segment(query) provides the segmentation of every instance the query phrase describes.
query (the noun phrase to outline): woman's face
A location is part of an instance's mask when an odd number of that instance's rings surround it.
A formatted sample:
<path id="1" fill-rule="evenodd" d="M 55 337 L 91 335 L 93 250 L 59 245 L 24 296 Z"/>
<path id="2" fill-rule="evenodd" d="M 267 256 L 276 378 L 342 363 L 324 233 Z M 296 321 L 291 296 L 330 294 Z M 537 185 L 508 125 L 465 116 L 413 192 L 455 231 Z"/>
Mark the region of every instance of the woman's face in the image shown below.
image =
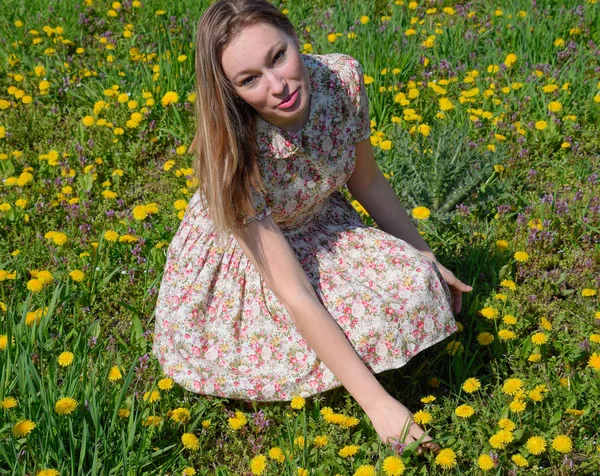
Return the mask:
<path id="1" fill-rule="evenodd" d="M 310 87 L 308 73 L 299 52 L 294 39 L 289 37 L 286 33 L 268 24 L 257 24 L 245 28 L 231 41 L 223 51 L 221 59 L 223 69 L 239 97 L 255 109 L 264 120 L 282 129 L 295 132 L 302 128 L 308 119 L 310 108 Z"/>

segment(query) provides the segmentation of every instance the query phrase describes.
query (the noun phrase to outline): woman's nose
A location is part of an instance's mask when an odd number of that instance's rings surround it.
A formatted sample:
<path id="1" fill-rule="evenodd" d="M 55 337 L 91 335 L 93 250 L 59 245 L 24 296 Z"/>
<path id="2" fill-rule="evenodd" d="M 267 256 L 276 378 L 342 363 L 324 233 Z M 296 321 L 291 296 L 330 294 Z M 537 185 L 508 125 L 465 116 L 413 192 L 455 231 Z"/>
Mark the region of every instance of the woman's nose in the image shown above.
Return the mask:
<path id="1" fill-rule="evenodd" d="M 287 84 L 284 78 L 280 76 L 275 74 L 271 74 L 269 78 L 270 89 L 272 94 L 278 96 L 283 95 L 286 91 Z"/>

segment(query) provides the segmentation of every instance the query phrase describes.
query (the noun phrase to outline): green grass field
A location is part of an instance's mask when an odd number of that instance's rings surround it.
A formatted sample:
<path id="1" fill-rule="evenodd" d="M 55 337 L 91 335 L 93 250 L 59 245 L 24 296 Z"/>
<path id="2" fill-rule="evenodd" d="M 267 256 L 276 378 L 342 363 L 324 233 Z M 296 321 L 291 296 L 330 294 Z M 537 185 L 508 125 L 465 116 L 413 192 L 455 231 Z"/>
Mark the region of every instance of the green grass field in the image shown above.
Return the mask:
<path id="1" fill-rule="evenodd" d="M 0 475 L 385 475 L 535 475 L 600 474 L 599 410 L 600 388 L 600 129 L 600 5 L 596 0 L 468 2 L 346 1 L 289 0 L 278 5 L 294 23 L 306 54 L 346 53 L 358 59 L 364 68 L 372 119 L 372 139 L 377 161 L 440 262 L 475 289 L 464 297 L 458 333 L 411 360 L 407 367 L 377 375 L 387 390 L 406 405 L 444 450 L 438 455 L 417 456 L 412 447 L 383 447 L 363 411 L 342 387 L 311 399 L 245 408 L 240 402 L 187 393 L 163 375 L 151 354 L 153 313 L 169 243 L 195 190 L 191 156 L 186 154 L 194 132 L 194 28 L 208 1 L 3 0 L 0 26 Z"/>

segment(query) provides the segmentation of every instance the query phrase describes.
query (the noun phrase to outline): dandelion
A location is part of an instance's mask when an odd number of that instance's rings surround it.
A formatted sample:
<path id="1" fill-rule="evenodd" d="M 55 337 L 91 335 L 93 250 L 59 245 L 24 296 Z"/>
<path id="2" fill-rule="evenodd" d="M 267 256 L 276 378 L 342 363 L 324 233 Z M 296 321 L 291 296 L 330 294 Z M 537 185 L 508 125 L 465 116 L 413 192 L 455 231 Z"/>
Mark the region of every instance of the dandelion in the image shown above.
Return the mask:
<path id="1" fill-rule="evenodd" d="M 321 435 L 315 437 L 313 442 L 314 446 L 319 447 L 323 447 L 327 445 L 328 441 L 328 440 L 327 436 Z"/>
<path id="2" fill-rule="evenodd" d="M 529 463 L 526 458 L 519 454 L 516 454 L 511 457 L 511 459 L 517 466 L 522 467 L 526 467 L 530 464 Z"/>
<path id="3" fill-rule="evenodd" d="M 494 337 L 491 333 L 487 332 L 483 332 L 479 334 L 478 333 L 477 340 L 480 345 L 486 346 L 489 345 L 494 341 Z"/>
<path id="4" fill-rule="evenodd" d="M 405 465 L 401 459 L 396 456 L 390 456 L 384 459 L 383 465 L 383 469 L 386 476 L 399 476 L 403 474 L 405 470 Z"/>
<path id="5" fill-rule="evenodd" d="M 0 350 L 5 350 L 8 344 L 8 337 L 6 334 L 2 334 L 1 336 L 0 334 Z"/>
<path id="6" fill-rule="evenodd" d="M 347 445 L 349 446 L 345 446 L 339 450 L 338 455 L 344 458 L 346 458 L 352 456 L 353 456 L 358 452 L 359 448 L 357 445 Z"/>
<path id="7" fill-rule="evenodd" d="M 540 353 L 533 353 L 529 355 L 528 360 L 529 362 L 536 363 L 540 361 L 542 357 Z"/>
<path id="8" fill-rule="evenodd" d="M 497 248 L 503 251 L 508 249 L 509 245 L 507 241 L 505 240 L 497 240 L 496 243 Z"/>
<path id="9" fill-rule="evenodd" d="M 159 425 L 162 421 L 162 417 L 155 415 L 149 415 L 146 420 L 142 422 L 143 427 L 144 426 L 155 426 Z"/>
<path id="10" fill-rule="evenodd" d="M 600 371 L 600 354 L 593 352 L 588 361 L 588 366 L 592 368 L 593 370 Z"/>
<path id="11" fill-rule="evenodd" d="M 463 383 L 462 388 L 464 391 L 470 394 L 478 390 L 481 386 L 481 385 L 480 381 L 476 378 L 469 378 Z"/>
<path id="12" fill-rule="evenodd" d="M 85 276 L 85 274 L 83 271 L 79 270 L 74 270 L 70 272 L 69 275 L 74 281 L 78 282 L 82 282 Z"/>
<path id="13" fill-rule="evenodd" d="M 282 464 L 285 460 L 285 456 L 281 448 L 277 447 L 274 447 L 269 450 L 269 458 Z"/>
<path id="14" fill-rule="evenodd" d="M 525 447 L 529 452 L 535 455 L 538 455 L 542 453 L 546 450 L 546 444 L 545 440 L 541 437 L 537 436 L 532 436 L 526 441 Z"/>
<path id="15" fill-rule="evenodd" d="M 428 395 L 430 396 L 422 397 L 420 401 L 425 404 L 434 402 L 436 399 L 436 397 L 432 395 Z"/>
<path id="16" fill-rule="evenodd" d="M 558 452 L 563 453 L 567 453 L 571 452 L 572 448 L 572 441 L 570 437 L 566 435 L 558 435 L 552 442 L 551 447 Z"/>
<path id="17" fill-rule="evenodd" d="M 516 339 L 517 336 L 516 333 L 510 330 L 506 329 L 502 329 L 498 331 L 498 337 L 503 341 L 507 341 Z"/>
<path id="18" fill-rule="evenodd" d="M 160 392 L 157 390 L 152 390 L 154 391 L 149 391 L 144 393 L 143 398 L 143 400 L 149 402 L 149 403 L 153 403 L 160 400 L 161 396 L 160 397 Z"/>
<path id="19" fill-rule="evenodd" d="M 523 385 L 523 380 L 516 378 L 512 378 L 506 380 L 503 386 L 502 391 L 504 394 L 512 396 L 516 394 L 520 390 L 522 389 Z"/>
<path id="20" fill-rule="evenodd" d="M 260 454 L 256 456 L 251 460 L 250 468 L 251 467 L 252 475 L 262 475 L 266 469 L 266 465 L 267 459 L 264 455 Z"/>
<path id="21" fill-rule="evenodd" d="M 112 382 L 117 381 L 121 379 L 122 379 L 122 375 L 121 371 L 118 366 L 114 366 L 109 370 L 108 379 Z"/>
<path id="22" fill-rule="evenodd" d="M 63 367 L 67 367 L 67 366 L 71 365 L 74 359 L 74 355 L 72 352 L 66 351 L 60 354 L 58 358 L 58 364 Z"/>
<path id="23" fill-rule="evenodd" d="M 512 315 L 508 315 L 508 314 L 503 317 L 503 323 L 505 323 L 507 325 L 514 325 L 517 323 L 517 319 Z"/>
<path id="24" fill-rule="evenodd" d="M 6 410 L 7 409 L 11 409 L 17 406 L 18 406 L 18 404 L 17 400 L 13 397 L 6 397 L 1 401 L 0 402 L 0 407 L 1 407 Z"/>
<path id="25" fill-rule="evenodd" d="M 485 307 L 479 311 L 479 314 L 487 319 L 492 320 L 494 320 L 498 318 L 498 310 L 492 307 Z"/>
<path id="26" fill-rule="evenodd" d="M 418 220 L 425 220 L 429 217 L 431 213 L 429 209 L 426 207 L 420 206 L 415 208 L 414 208 L 411 213 L 413 217 L 417 219 Z"/>
<path id="27" fill-rule="evenodd" d="M 514 254 L 515 261 L 516 260 L 519 262 L 527 262 L 529 258 L 529 257 L 528 253 L 521 251 L 519 251 Z"/>
<path id="28" fill-rule="evenodd" d="M 170 378 L 164 378 L 160 380 L 159 380 L 157 386 L 158 384 L 159 389 L 166 391 L 172 389 L 174 384 L 173 380 Z"/>
<path id="29" fill-rule="evenodd" d="M 60 474 L 58 470 L 54 469 L 43 469 L 36 473 L 36 476 L 59 476 Z"/>
<path id="30" fill-rule="evenodd" d="M 492 447 L 496 449 L 501 449 L 505 448 L 505 446 L 513 441 L 514 437 L 511 431 L 505 430 L 500 430 L 495 434 L 491 436 L 488 440 Z"/>
<path id="31" fill-rule="evenodd" d="M 247 419 L 244 413 L 240 411 L 236 411 L 235 413 L 235 417 L 229 418 L 228 421 L 229 426 L 234 430 L 238 430 L 247 424 Z"/>
<path id="32" fill-rule="evenodd" d="M 516 289 L 516 284 L 513 280 L 507 279 L 505 279 L 501 281 L 500 286 L 503 287 L 507 288 L 513 291 L 517 290 Z"/>
<path id="33" fill-rule="evenodd" d="M 181 438 L 184 447 L 189 450 L 194 451 L 198 450 L 200 446 L 200 444 L 198 438 L 192 433 L 184 433 Z"/>
<path id="34" fill-rule="evenodd" d="M 520 413 L 524 411 L 526 407 L 526 402 L 520 399 L 515 399 L 510 403 L 509 407 L 510 411 L 514 413 Z"/>
<path id="35" fill-rule="evenodd" d="M 28 435 L 32 430 L 36 428 L 36 424 L 32 421 L 27 419 L 17 422 L 13 427 L 12 432 L 15 437 L 23 437 Z"/>
<path id="36" fill-rule="evenodd" d="M 376 474 L 375 467 L 372 465 L 362 465 L 354 472 L 354 476 L 375 476 Z"/>
<path id="37" fill-rule="evenodd" d="M 435 462 L 436 464 L 441 466 L 444 469 L 449 469 L 456 465 L 456 454 L 453 450 L 449 448 L 445 448 L 440 451 L 436 457 Z"/>
<path id="38" fill-rule="evenodd" d="M 185 467 L 182 472 L 182 476 L 192 476 L 196 474 L 196 470 L 192 467 Z"/>
<path id="39" fill-rule="evenodd" d="M 126 408 L 120 408 L 118 411 L 118 416 L 121 418 L 128 418 L 130 415 L 130 410 Z"/>
<path id="40" fill-rule="evenodd" d="M 464 404 L 462 405 L 461 405 L 455 409 L 455 414 L 459 417 L 464 418 L 468 418 L 474 414 L 474 409 L 470 405 Z"/>
<path id="41" fill-rule="evenodd" d="M 179 407 L 172 411 L 170 417 L 173 421 L 184 424 L 190 421 L 191 418 L 191 414 L 189 410 L 185 408 Z"/>
<path id="42" fill-rule="evenodd" d="M 170 91 L 165 94 L 161 100 L 161 104 L 165 107 L 169 105 L 170 104 L 175 104 L 178 102 L 179 98 L 177 93 L 173 91 Z"/>
<path id="43" fill-rule="evenodd" d="M 536 344 L 537 345 L 543 345 L 547 343 L 548 341 L 548 336 L 543 333 L 539 332 L 534 334 L 533 334 L 531 338 L 532 343 Z"/>
<path id="44" fill-rule="evenodd" d="M 413 415 L 413 421 L 420 425 L 425 425 L 430 423 L 433 419 L 432 414 L 426 411 L 420 410 Z"/>
<path id="45" fill-rule="evenodd" d="M 479 468 L 483 470 L 484 471 L 488 471 L 494 468 L 494 462 L 490 455 L 486 454 L 483 454 L 479 456 L 477 463 Z"/>
<path id="46" fill-rule="evenodd" d="M 304 408 L 306 402 L 304 398 L 300 396 L 296 396 L 292 399 L 291 403 L 291 407 L 296 410 L 300 410 L 300 409 Z"/>
<path id="47" fill-rule="evenodd" d="M 70 397 L 65 397 L 58 400 L 55 405 L 55 412 L 61 415 L 67 415 L 73 412 L 77 406 L 77 401 Z"/>
<path id="48" fill-rule="evenodd" d="M 561 110 L 562 110 L 562 105 L 560 102 L 556 101 L 553 101 L 548 104 L 548 110 L 552 112 L 557 112 Z"/>
<path id="49" fill-rule="evenodd" d="M 595 289 L 588 288 L 584 288 L 581 293 L 583 297 L 591 297 L 596 296 L 597 293 Z"/>

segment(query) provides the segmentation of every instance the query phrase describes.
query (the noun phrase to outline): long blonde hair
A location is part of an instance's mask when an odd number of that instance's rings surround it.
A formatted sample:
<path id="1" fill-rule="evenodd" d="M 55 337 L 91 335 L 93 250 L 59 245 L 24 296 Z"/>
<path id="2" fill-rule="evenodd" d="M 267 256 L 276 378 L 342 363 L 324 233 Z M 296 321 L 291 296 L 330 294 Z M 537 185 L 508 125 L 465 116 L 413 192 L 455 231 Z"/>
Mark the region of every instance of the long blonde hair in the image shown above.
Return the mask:
<path id="1" fill-rule="evenodd" d="M 221 238 L 226 234 L 241 225 L 241 217 L 252 215 L 251 186 L 264 193 L 264 186 L 260 173 L 258 161 L 258 146 L 256 142 L 256 111 L 236 94 L 231 83 L 224 73 L 221 62 L 222 52 L 244 27 L 260 23 L 269 24 L 283 31 L 298 42 L 293 26 L 287 17 L 266 0 L 221 0 L 209 7 L 200 18 L 197 26 L 195 63 L 196 75 L 196 92 L 195 111 L 197 128 L 188 152 L 195 154 L 194 167 L 201 195 L 205 200 L 215 228 Z"/>

